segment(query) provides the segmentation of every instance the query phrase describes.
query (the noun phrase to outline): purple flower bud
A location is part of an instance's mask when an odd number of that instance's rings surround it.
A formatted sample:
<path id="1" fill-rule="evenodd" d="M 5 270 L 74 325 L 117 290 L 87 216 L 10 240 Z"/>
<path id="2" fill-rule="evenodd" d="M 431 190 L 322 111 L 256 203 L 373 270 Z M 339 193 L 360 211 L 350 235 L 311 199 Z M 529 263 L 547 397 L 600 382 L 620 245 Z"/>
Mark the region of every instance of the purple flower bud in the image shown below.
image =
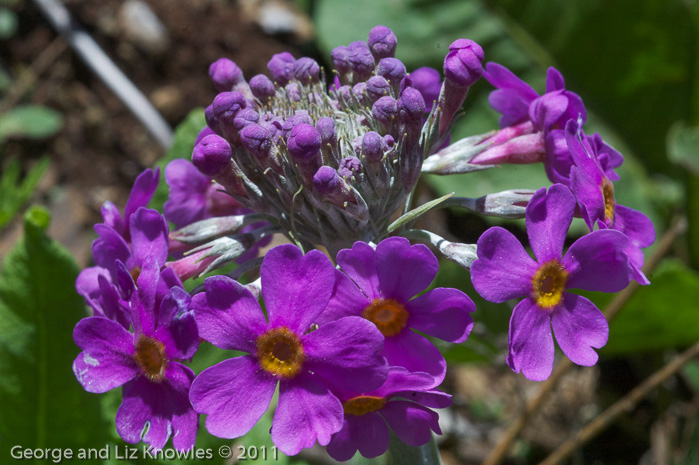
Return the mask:
<path id="1" fill-rule="evenodd" d="M 388 82 L 384 77 L 380 76 L 373 76 L 367 80 L 366 85 L 366 91 L 371 100 L 375 101 L 379 99 L 384 96 L 388 96 L 390 92 L 390 86 Z"/>
<path id="2" fill-rule="evenodd" d="M 388 134 L 383 137 L 382 146 L 383 150 L 387 152 L 392 150 L 393 149 L 395 145 L 395 141 L 393 137 L 389 134 Z"/>
<path id="3" fill-rule="evenodd" d="M 442 84 L 441 83 L 441 77 L 439 71 L 433 68 L 427 67 L 421 67 L 410 73 L 410 77 L 413 83 L 413 87 L 420 91 L 426 103 L 426 112 L 432 111 L 433 103 L 438 100 Z"/>
<path id="4" fill-rule="evenodd" d="M 232 122 L 234 117 L 239 111 L 247 106 L 247 102 L 242 94 L 238 92 L 220 92 L 215 98 L 213 102 L 213 112 L 217 119 L 220 121 Z"/>
<path id="5" fill-rule="evenodd" d="M 322 144 L 329 144 L 333 145 L 336 141 L 336 134 L 334 120 L 329 117 L 323 117 L 318 120 L 316 124 L 316 128 L 321 136 Z"/>
<path id="6" fill-rule="evenodd" d="M 216 89 L 220 92 L 231 91 L 235 85 L 240 83 L 245 80 L 242 71 L 232 60 L 225 58 L 220 58 L 211 64 L 209 68 L 209 75 Z"/>
<path id="7" fill-rule="evenodd" d="M 347 73 L 351 70 L 349 58 L 350 54 L 348 47 L 344 46 L 339 46 L 334 48 L 331 52 L 331 58 L 334 69 L 340 74 L 343 75 Z"/>
<path id="8" fill-rule="evenodd" d="M 297 160 L 302 161 L 311 159 L 318 156 L 322 142 L 320 134 L 311 124 L 297 124 L 290 132 L 287 144 L 289 154 Z"/>
<path id="9" fill-rule="evenodd" d="M 421 122 L 425 111 L 425 103 L 422 95 L 418 90 L 408 86 L 401 95 L 398 101 L 399 113 L 402 121 L 409 122 Z"/>
<path id="10" fill-rule="evenodd" d="M 342 176 L 348 176 L 342 172 L 344 171 L 342 170 L 349 171 L 349 175 L 356 173 L 361 173 L 363 169 L 362 163 L 358 158 L 353 156 L 343 158 L 340 162 L 340 167 L 339 169 Z"/>
<path id="11" fill-rule="evenodd" d="M 219 124 L 218 119 L 215 115 L 213 109 L 213 103 L 212 105 L 207 106 L 204 112 L 206 123 L 209 128 L 213 131 L 217 133 L 221 130 Z"/>
<path id="12" fill-rule="evenodd" d="M 245 127 L 251 124 L 255 124 L 259 122 L 259 116 L 258 112 L 249 108 L 245 108 L 247 109 L 243 109 L 236 114 L 233 124 L 236 130 L 241 131 Z"/>
<path id="13" fill-rule="evenodd" d="M 293 64 L 293 74 L 295 79 L 305 84 L 312 82 L 319 82 L 319 73 L 320 69 L 318 63 L 313 59 L 306 57 L 302 57 Z"/>
<path id="14" fill-rule="evenodd" d="M 367 82 L 359 82 L 352 87 L 352 94 L 356 100 L 362 104 L 366 103 L 367 97 Z"/>
<path id="15" fill-rule="evenodd" d="M 341 99 L 346 103 L 352 102 L 353 101 L 352 96 L 352 90 L 351 86 L 347 85 L 343 85 L 337 90 L 337 94 L 340 99 Z"/>
<path id="16" fill-rule="evenodd" d="M 252 154 L 259 158 L 264 158 L 269 155 L 273 145 L 270 133 L 263 125 L 257 124 L 250 124 L 242 129 L 240 133 L 241 144 Z"/>
<path id="17" fill-rule="evenodd" d="M 384 58 L 379 63 L 376 69 L 376 74 L 383 77 L 397 87 L 406 74 L 406 69 L 403 63 L 399 59 L 393 58 Z"/>
<path id="18" fill-rule="evenodd" d="M 366 133 L 363 137 L 362 142 L 362 151 L 367 160 L 374 163 L 379 162 L 383 157 L 383 152 L 382 145 L 383 139 L 377 132 L 371 131 Z"/>
<path id="19" fill-rule="evenodd" d="M 250 79 L 249 84 L 253 95 L 264 103 L 275 94 L 275 87 L 273 83 L 267 76 L 262 74 L 258 74 Z"/>
<path id="20" fill-rule="evenodd" d="M 396 100 L 392 97 L 386 96 L 377 100 L 373 105 L 372 110 L 372 114 L 379 124 L 383 126 L 389 126 L 392 124 L 398 113 L 398 108 Z"/>
<path id="21" fill-rule="evenodd" d="M 327 166 L 321 166 L 317 171 L 313 177 L 313 184 L 314 190 L 323 195 L 328 195 L 338 190 L 341 186 L 341 179 L 337 172 L 334 168 Z"/>
<path id="22" fill-rule="evenodd" d="M 380 60 L 380 59 L 394 56 L 397 44 L 397 39 L 394 33 L 386 26 L 379 25 L 371 29 L 368 39 L 368 43 L 372 54 L 376 60 Z"/>
<path id="23" fill-rule="evenodd" d="M 361 41 L 357 41 L 352 43 L 348 46 L 349 52 L 349 60 L 350 66 L 354 74 L 354 82 L 363 81 L 367 79 L 371 75 L 374 70 L 375 64 L 374 58 L 367 44 Z"/>
<path id="24" fill-rule="evenodd" d="M 278 54 L 273 55 L 267 66 L 274 81 L 281 85 L 286 85 L 293 76 L 293 67 L 296 60 L 294 58 L 289 52 L 283 52 Z"/>
<path id="25" fill-rule="evenodd" d="M 294 114 L 289 120 L 295 126 L 299 124 L 305 124 L 312 125 L 313 122 L 307 110 L 297 110 Z"/>
<path id="26" fill-rule="evenodd" d="M 202 174 L 213 177 L 222 172 L 230 164 L 232 151 L 228 141 L 217 135 L 208 135 L 193 149 L 192 160 L 193 164 L 197 167 Z"/>
<path id="27" fill-rule="evenodd" d="M 301 91 L 298 84 L 295 82 L 289 82 L 285 87 L 288 99 L 294 102 L 297 102 L 301 100 Z"/>
<path id="28" fill-rule="evenodd" d="M 446 56 L 444 62 L 444 71 L 446 79 L 456 84 L 464 87 L 468 87 L 474 84 L 481 76 L 483 72 L 482 62 L 484 55 L 482 48 L 474 41 L 467 39 L 458 39 L 451 44 L 449 48 L 449 52 Z"/>
<path id="29" fill-rule="evenodd" d="M 215 134 L 215 133 L 210 127 L 206 126 L 199 132 L 195 140 L 194 145 L 195 146 L 204 138 L 209 135 Z"/>

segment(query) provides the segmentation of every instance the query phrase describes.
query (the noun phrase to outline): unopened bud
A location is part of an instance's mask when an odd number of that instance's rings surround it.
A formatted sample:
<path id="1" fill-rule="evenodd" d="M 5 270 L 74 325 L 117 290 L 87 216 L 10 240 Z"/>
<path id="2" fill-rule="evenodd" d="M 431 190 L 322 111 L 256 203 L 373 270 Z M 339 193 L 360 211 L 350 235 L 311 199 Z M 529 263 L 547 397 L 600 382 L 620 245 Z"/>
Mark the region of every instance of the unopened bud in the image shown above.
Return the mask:
<path id="1" fill-rule="evenodd" d="M 220 92 L 224 92 L 233 90 L 234 86 L 244 81 L 243 71 L 232 61 L 226 58 L 220 58 L 211 64 L 209 68 L 209 75 L 216 89 Z"/>
<path id="2" fill-rule="evenodd" d="M 373 56 L 377 60 L 381 60 L 382 58 L 393 57 L 397 46 L 397 39 L 395 35 L 391 30 L 391 29 L 385 26 L 379 25 L 372 28 L 369 34 L 368 41 L 369 48 Z"/>

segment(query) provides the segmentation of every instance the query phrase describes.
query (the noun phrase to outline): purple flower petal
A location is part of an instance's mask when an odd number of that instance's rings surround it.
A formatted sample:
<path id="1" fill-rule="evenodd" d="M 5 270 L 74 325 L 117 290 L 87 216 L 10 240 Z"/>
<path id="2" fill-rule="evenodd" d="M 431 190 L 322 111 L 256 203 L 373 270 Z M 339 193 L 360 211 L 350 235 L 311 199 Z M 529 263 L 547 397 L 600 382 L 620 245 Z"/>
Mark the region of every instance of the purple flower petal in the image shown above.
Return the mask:
<path id="1" fill-rule="evenodd" d="M 142 207 L 148 205 L 158 185 L 160 172 L 159 167 L 154 170 L 148 169 L 143 172 L 136 178 L 124 211 L 124 220 L 127 226 L 130 225 L 130 218 L 132 214 Z"/>
<path id="2" fill-rule="evenodd" d="M 374 458 L 386 452 L 389 446 L 390 440 L 390 433 L 385 421 L 377 412 L 371 412 L 361 416 L 353 417 L 348 419 L 348 426 L 350 430 L 350 438 L 354 444 L 355 448 L 366 458 Z"/>
<path id="3" fill-rule="evenodd" d="M 346 417 L 345 416 L 341 430 L 334 434 L 326 449 L 329 455 L 334 459 L 338 461 L 346 461 L 352 458 L 357 453 L 357 446 L 351 435 L 350 422 L 355 419 Z"/>
<path id="4" fill-rule="evenodd" d="M 304 336 L 302 342 L 307 359 L 304 365 L 304 369 L 312 372 L 331 384 L 355 392 L 366 392 L 379 387 L 386 379 L 388 368 L 381 354 L 383 346 L 383 337 L 374 324 L 360 317 L 348 317 L 325 324 L 318 329 Z"/>
<path id="5" fill-rule="evenodd" d="M 158 327 L 155 333 L 155 338 L 165 345 L 165 354 L 168 359 L 178 359 L 182 360 L 191 358 L 198 349 L 199 340 L 196 321 L 194 316 L 190 311 L 179 316 L 172 320 L 170 325 Z"/>
<path id="6" fill-rule="evenodd" d="M 168 381 L 157 383 L 152 382 L 144 377 L 138 378 L 124 387 L 124 397 L 122 403 L 117 412 L 116 419 L 117 431 L 126 442 L 133 443 L 139 442 L 147 422 L 148 430 L 143 437 L 143 441 L 149 444 L 152 449 L 159 450 L 163 449 L 172 432 L 180 436 L 174 444 L 179 451 L 191 448 L 194 444 L 198 424 L 196 416 L 188 401 L 187 392 L 193 373 L 188 368 L 173 362 L 168 368 L 166 377 Z M 177 425 L 173 424 L 173 419 L 177 419 Z M 172 377 L 173 385 L 169 382 Z"/>
<path id="7" fill-rule="evenodd" d="M 164 265 L 169 253 L 168 238 L 168 227 L 166 222 L 160 213 L 155 210 L 143 208 L 139 208 L 131 218 L 130 223 L 133 254 L 138 265 L 143 266 L 145 262 L 150 261 L 157 263 L 159 268 Z"/>
<path id="8" fill-rule="evenodd" d="M 563 261 L 565 269 L 570 275 L 566 287 L 593 291 L 610 292 L 618 292 L 625 288 L 631 280 L 628 258 L 624 252 L 628 244 L 628 239 L 624 234 L 613 230 L 599 230 L 588 234 L 577 240 L 568 250 Z"/>
<path id="9" fill-rule="evenodd" d="M 177 159 L 170 162 L 165 169 L 165 178 L 170 190 L 168 200 L 164 205 L 163 210 L 165 218 L 179 228 L 200 220 L 206 218 L 206 193 L 212 181 L 209 177 L 202 174 L 189 160 Z"/>
<path id="10" fill-rule="evenodd" d="M 553 67 L 549 67 L 547 71 L 546 88 L 547 93 L 553 92 L 557 90 L 565 89 L 565 82 L 563 77 L 557 69 Z"/>
<path id="11" fill-rule="evenodd" d="M 206 429 L 213 435 L 225 438 L 235 438 L 247 434 L 267 410 L 277 384 L 277 380 L 259 367 L 257 360 L 250 355 L 226 360 L 212 367 L 206 369 L 193 381 L 189 395 L 191 403 L 197 412 L 208 415 L 206 421 Z"/>
<path id="12" fill-rule="evenodd" d="M 438 408 L 438 409 L 450 407 L 452 404 L 452 395 L 436 390 L 431 390 L 422 392 L 418 391 L 411 391 L 397 392 L 389 397 L 400 397 L 417 403 L 423 406 L 433 408 Z"/>
<path id="13" fill-rule="evenodd" d="M 102 393 L 124 384 L 138 375 L 139 369 L 134 359 L 133 335 L 116 322 L 102 317 L 90 317 L 79 321 L 74 330 L 73 337 L 76 344 L 83 350 L 73 362 L 73 371 L 77 379 L 86 391 L 96 393 Z"/>
<path id="14" fill-rule="evenodd" d="M 109 226 L 119 233 L 120 235 L 124 233 L 125 229 L 124 221 L 118 208 L 115 204 L 110 201 L 106 201 L 101 208 L 101 214 L 105 225 Z"/>
<path id="15" fill-rule="evenodd" d="M 324 311 L 316 318 L 315 322 L 320 325 L 348 316 L 360 316 L 364 310 L 371 302 L 355 284 L 352 280 L 339 270 L 335 270 L 335 283 L 332 295 Z"/>
<path id="16" fill-rule="evenodd" d="M 613 228 L 623 233 L 629 238 L 630 244 L 638 248 L 646 248 L 653 244 L 656 236 L 654 226 L 648 217 L 640 212 L 622 205 L 615 205 L 615 219 Z"/>
<path id="17" fill-rule="evenodd" d="M 585 366 L 592 366 L 597 362 L 598 356 L 594 349 L 603 347 L 608 339 L 609 329 L 607 321 L 599 309 L 590 301 L 584 297 L 572 294 L 566 294 L 562 305 L 556 308 L 553 312 L 551 320 L 556 340 L 564 353 L 573 363 Z"/>
<path id="18" fill-rule="evenodd" d="M 338 252 L 336 261 L 343 271 L 369 299 L 373 300 L 381 297 L 379 289 L 379 281 L 376 262 L 376 257 L 374 249 L 366 243 L 362 242 L 355 242 L 351 249 L 343 249 Z"/>
<path id="19" fill-rule="evenodd" d="M 95 224 L 95 230 L 99 237 L 92 242 L 92 250 L 95 263 L 97 266 L 108 269 L 112 273 L 115 273 L 114 268 L 114 264 L 116 260 L 121 260 L 128 267 L 133 265 L 131 258 L 132 255 L 129 247 L 122 237 L 112 228 L 102 224 Z M 117 277 L 113 274 L 112 278 L 115 282 Z"/>
<path id="20" fill-rule="evenodd" d="M 387 380 L 377 389 L 368 394 L 369 395 L 380 397 L 387 397 L 397 392 L 406 391 L 410 391 L 427 390 L 434 386 L 434 378 L 426 373 L 422 372 L 411 372 L 402 367 L 397 366 L 393 366 L 389 368 Z"/>
<path id="21" fill-rule="evenodd" d="M 292 456 L 296 455 L 304 448 L 312 448 L 316 441 L 321 445 L 327 445 L 330 441 L 332 435 L 341 429 L 343 421 L 343 410 L 340 401 L 316 378 L 309 374 L 302 372 L 294 378 L 280 383 L 279 401 L 273 420 L 271 431 L 272 440 L 282 453 Z"/>
<path id="22" fill-rule="evenodd" d="M 561 184 L 553 184 L 546 193 L 545 188 L 540 189 L 530 200 L 526 209 L 526 220 L 527 232 L 530 243 L 538 262 L 542 264 L 551 260 L 561 258 L 565 238 L 572 221 L 575 208 L 575 200 L 569 189 Z"/>
<path id="23" fill-rule="evenodd" d="M 513 298 L 527 296 L 531 291 L 532 283 L 531 281 L 538 268 L 537 263 L 528 255 L 519 241 L 508 231 L 499 227 L 494 227 L 489 229 L 479 238 L 477 252 L 479 258 L 472 264 L 471 271 L 472 282 L 477 292 L 484 298 L 492 302 L 501 303 Z"/>
<path id="24" fill-rule="evenodd" d="M 413 300 L 406 303 L 405 307 L 409 314 L 407 325 L 429 335 L 446 341 L 459 343 L 465 341 L 470 333 L 473 326 L 473 320 L 469 313 L 475 311 L 475 306 L 471 299 L 460 290 L 449 288 L 436 288 Z"/>
<path id="25" fill-rule="evenodd" d="M 423 244 L 411 245 L 407 239 L 400 237 L 389 237 L 378 244 L 376 250 L 376 267 L 379 279 L 381 293 L 384 298 L 390 298 L 405 302 L 428 287 L 435 277 L 439 267 L 438 261 L 432 252 Z"/>
<path id="26" fill-rule="evenodd" d="M 97 266 L 86 268 L 81 271 L 76 280 L 76 289 L 78 293 L 85 298 L 86 302 L 94 311 L 98 313 L 98 316 L 102 316 L 104 312 L 100 302 L 101 298 L 101 293 L 99 285 L 98 277 L 103 276 L 110 280 L 110 275 L 107 269 Z"/>
<path id="27" fill-rule="evenodd" d="M 304 256 L 299 248 L 290 244 L 278 246 L 267 252 L 261 268 L 262 293 L 268 314 L 271 327 L 285 326 L 296 333 L 304 333 L 326 306 L 333 290 L 335 277 L 333 265 L 323 253 L 313 250 Z"/>
<path id="28" fill-rule="evenodd" d="M 434 377 L 435 379 L 433 386 L 439 385 L 444 378 L 446 371 L 446 363 L 443 357 L 439 351 L 429 340 L 407 328 L 399 334 L 386 338 L 384 345 L 384 355 L 391 366 L 401 366 L 412 372 L 425 372 Z"/>
<path id="29" fill-rule="evenodd" d="M 401 441 L 408 445 L 415 447 L 424 445 L 431 440 L 431 430 L 441 435 L 441 430 L 438 423 L 439 414 L 413 402 L 397 401 L 390 401 L 380 410 L 380 414 L 384 417 L 392 429 Z"/>
<path id="30" fill-rule="evenodd" d="M 205 284 L 206 292 L 195 295 L 192 300 L 192 306 L 197 321 L 199 333 L 202 338 L 223 349 L 244 351 L 250 353 L 256 353 L 255 339 L 267 329 L 267 323 L 257 300 L 246 288 L 230 278 L 223 276 L 214 276 L 206 279 Z"/>
<path id="31" fill-rule="evenodd" d="M 605 205 L 603 192 L 600 184 L 576 166 L 572 166 L 570 173 L 570 187 L 579 206 L 581 215 L 585 221 L 590 230 L 594 230 L 594 224 L 599 220 L 604 222 L 605 214 Z"/>
<path id="32" fill-rule="evenodd" d="M 539 308 L 531 298 L 526 298 L 515 307 L 509 325 L 509 351 L 507 362 L 511 369 L 517 373 L 521 373 L 527 378 L 534 381 L 543 381 L 549 377 L 552 370 L 554 358 L 554 347 L 550 321 L 550 312 Z"/>

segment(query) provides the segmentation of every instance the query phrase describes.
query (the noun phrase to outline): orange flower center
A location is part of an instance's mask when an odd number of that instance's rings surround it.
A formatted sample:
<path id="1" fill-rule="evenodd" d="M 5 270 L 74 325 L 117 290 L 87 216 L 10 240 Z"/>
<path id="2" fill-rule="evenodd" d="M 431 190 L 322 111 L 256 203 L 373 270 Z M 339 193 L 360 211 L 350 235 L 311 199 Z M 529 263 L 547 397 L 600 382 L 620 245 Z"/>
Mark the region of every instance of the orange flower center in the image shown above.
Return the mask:
<path id="1" fill-rule="evenodd" d="M 381 397 L 367 396 L 359 396 L 348 400 L 343 403 L 343 409 L 345 414 L 348 415 L 361 416 L 380 409 L 385 405 L 386 399 Z"/>
<path id="2" fill-rule="evenodd" d="M 134 283 L 136 283 L 142 271 L 142 267 L 141 267 L 137 265 L 134 268 L 130 270 L 130 274 L 134 281 Z"/>
<path id="3" fill-rule="evenodd" d="M 406 325 L 408 317 L 408 313 L 402 304 L 392 299 L 374 299 L 372 303 L 363 311 L 363 317 L 368 320 L 374 323 L 384 336 L 393 336 L 401 332 Z"/>
<path id="4" fill-rule="evenodd" d="M 551 309 L 559 304 L 562 300 L 569 274 L 565 269 L 558 259 L 554 259 L 541 265 L 532 280 L 532 296 L 540 308 Z"/>
<path id="5" fill-rule="evenodd" d="M 256 355 L 262 368 L 275 376 L 286 378 L 292 378 L 298 374 L 305 360 L 305 355 L 302 344 L 297 335 L 285 327 L 280 327 L 269 330 L 258 337 L 256 341 L 257 351 Z"/>
<path id="6" fill-rule="evenodd" d="M 604 199 L 605 209 L 605 220 L 613 224 L 615 210 L 615 206 L 614 189 L 612 183 L 608 179 L 604 178 L 602 186 L 602 190 Z"/>
<path id="7" fill-rule="evenodd" d="M 152 381 L 157 382 L 161 381 L 164 377 L 165 368 L 167 367 L 168 361 L 165 356 L 165 347 L 163 343 L 151 337 L 140 335 L 135 346 L 135 352 L 133 356 L 135 360 L 145 375 Z"/>

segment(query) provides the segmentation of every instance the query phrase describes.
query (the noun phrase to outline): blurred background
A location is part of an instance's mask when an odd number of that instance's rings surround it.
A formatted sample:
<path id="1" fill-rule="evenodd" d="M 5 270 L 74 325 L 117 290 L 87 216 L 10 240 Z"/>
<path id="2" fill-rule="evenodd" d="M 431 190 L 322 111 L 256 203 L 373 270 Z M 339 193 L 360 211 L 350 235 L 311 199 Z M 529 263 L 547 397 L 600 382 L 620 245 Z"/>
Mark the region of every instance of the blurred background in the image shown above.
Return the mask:
<path id="1" fill-rule="evenodd" d="M 134 179 L 144 169 L 177 157 L 190 157 L 194 137 L 204 123 L 202 110 L 217 94 L 208 78 L 208 65 L 221 56 L 233 59 L 248 77 L 265 72 L 270 56 L 283 51 L 316 59 L 328 71 L 331 48 L 365 38 L 377 23 L 391 27 L 398 38 L 397 55 L 410 71 L 425 65 L 440 69 L 450 42 L 463 37 L 475 40 L 484 48 L 486 60 L 503 64 L 542 93 L 548 66 L 556 66 L 566 79 L 566 87 L 582 96 L 588 110 L 587 134 L 598 132 L 626 157 L 615 190 L 617 202 L 646 213 L 655 224 L 658 240 L 646 253 L 646 260 L 656 252 L 663 258 L 649 274 L 652 285 L 631 293 L 610 325 L 610 338 L 596 367 L 568 369 L 526 425 L 504 459 L 506 464 L 536 463 L 699 338 L 699 5 L 696 0 L 350 0 L 63 0 L 73 20 L 70 27 L 85 30 L 176 131 L 170 147 L 158 140 L 57 32 L 36 0 L 0 0 L 0 257 L 13 257 L 3 263 L 0 285 L 0 391 L 17 405 L 0 407 L 0 455 L 5 463 L 8 444 L 96 446 L 120 443 L 112 425 L 119 394 L 100 397 L 84 393 L 69 370 L 78 350 L 70 338 L 73 326 L 86 310 L 72 288 L 77 270 L 91 264 L 92 225 L 100 221 L 100 207 L 107 199 L 124 206 Z M 444 435 L 438 440 L 444 464 L 479 464 L 485 460 L 542 385 L 513 374 L 505 364 L 508 319 L 513 305 L 486 303 L 473 292 L 468 274 L 452 263 L 444 262 L 435 285 L 461 288 L 477 302 L 476 327 L 466 344 L 441 347 L 450 365 L 443 389 L 454 395 L 454 407 L 441 412 Z M 699 361 L 693 360 L 677 370 L 584 446 L 576 447 L 567 462 L 577 464 L 699 464 Z M 425 178 L 418 188 L 418 202 L 451 192 L 472 197 L 513 188 L 536 189 L 549 184 L 541 165 L 514 165 L 465 175 Z M 457 211 L 440 211 L 426 216 L 432 230 L 452 241 L 473 243 L 487 227 L 498 224 L 525 238 L 523 220 L 491 220 Z M 452 140 L 496 129 L 499 115 L 488 106 L 489 83 L 483 80 L 472 88 Z M 48 314 L 23 313 L 13 306 L 13 293 L 27 276 L 39 279 L 31 266 L 50 267 L 55 259 L 63 279 L 35 292 L 49 297 L 37 305 Z M 271 446 L 264 422 L 235 444 Z M 334 463 L 315 450 L 291 461 L 284 457 L 269 463 Z M 28 231 L 55 239 L 37 257 Z M 587 230 L 577 219 L 568 238 L 571 242 Z M 602 310 L 613 296 L 587 294 Z M 21 220 L 28 205 L 43 205 L 45 210 L 29 210 L 29 220 Z M 207 438 L 197 446 L 211 447 L 226 443 Z M 669 229 L 668 247 L 659 250 L 657 245 Z M 31 264 L 25 274 L 16 262 Z M 76 262 L 65 264 L 67 249 Z M 384 463 L 380 459 L 355 463 Z"/>

